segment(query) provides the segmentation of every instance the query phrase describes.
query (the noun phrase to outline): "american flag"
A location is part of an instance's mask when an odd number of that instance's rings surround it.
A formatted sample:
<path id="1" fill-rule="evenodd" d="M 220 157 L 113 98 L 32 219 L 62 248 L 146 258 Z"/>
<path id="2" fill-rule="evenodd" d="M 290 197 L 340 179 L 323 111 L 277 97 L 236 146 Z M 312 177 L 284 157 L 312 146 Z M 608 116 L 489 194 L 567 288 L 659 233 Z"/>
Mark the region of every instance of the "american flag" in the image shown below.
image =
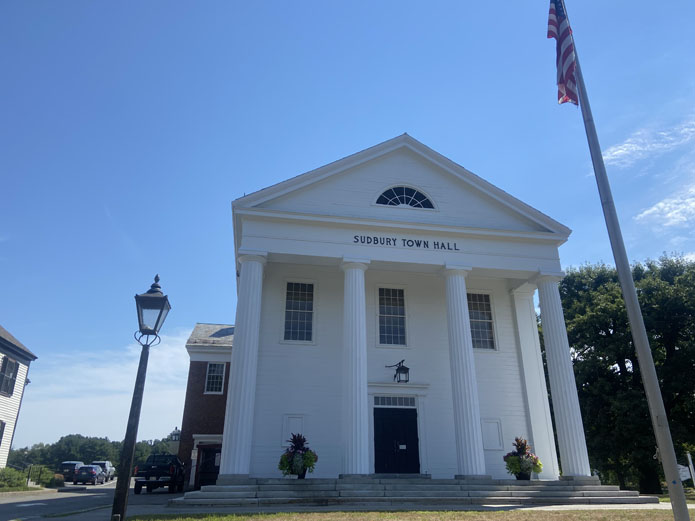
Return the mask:
<path id="1" fill-rule="evenodd" d="M 566 14 L 562 0 L 551 0 L 548 24 L 548 38 L 555 38 L 557 41 L 556 49 L 558 97 L 559 104 L 567 102 L 578 104 L 577 86 L 575 76 L 576 63 L 574 46 L 572 32 Z"/>

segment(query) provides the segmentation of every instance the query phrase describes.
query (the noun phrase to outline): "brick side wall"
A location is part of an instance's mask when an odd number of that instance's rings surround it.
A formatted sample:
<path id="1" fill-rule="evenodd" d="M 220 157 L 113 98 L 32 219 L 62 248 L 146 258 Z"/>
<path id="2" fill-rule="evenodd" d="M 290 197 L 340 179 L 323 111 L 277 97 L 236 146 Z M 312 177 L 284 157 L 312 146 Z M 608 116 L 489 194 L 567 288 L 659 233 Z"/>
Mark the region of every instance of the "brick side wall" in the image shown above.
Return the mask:
<path id="1" fill-rule="evenodd" d="M 178 455 L 187 467 L 187 483 L 189 478 L 191 465 L 190 457 L 193 446 L 193 434 L 222 434 L 223 430 L 230 366 L 229 362 L 225 364 L 225 377 L 223 394 L 204 394 L 205 383 L 207 368 L 207 362 L 190 362 L 181 430 L 181 437 Z"/>

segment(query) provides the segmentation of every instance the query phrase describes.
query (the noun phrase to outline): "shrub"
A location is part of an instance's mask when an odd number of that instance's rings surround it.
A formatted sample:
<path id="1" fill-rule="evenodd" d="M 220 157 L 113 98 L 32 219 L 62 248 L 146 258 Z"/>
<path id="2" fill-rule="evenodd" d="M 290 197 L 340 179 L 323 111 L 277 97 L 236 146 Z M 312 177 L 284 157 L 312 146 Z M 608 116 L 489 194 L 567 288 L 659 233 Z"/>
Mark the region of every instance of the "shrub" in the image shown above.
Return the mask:
<path id="1" fill-rule="evenodd" d="M 22 487 L 26 485 L 26 473 L 7 467 L 0 470 L 0 490 L 4 488 L 9 488 Z"/>
<path id="2" fill-rule="evenodd" d="M 42 465 L 32 465 L 30 472 L 30 479 L 35 483 L 40 486 L 47 487 L 54 478 L 55 474 L 48 466 Z"/>
<path id="3" fill-rule="evenodd" d="M 64 486 L 64 476 L 61 474 L 56 473 L 53 476 L 48 482 L 46 486 L 49 488 L 59 488 Z"/>

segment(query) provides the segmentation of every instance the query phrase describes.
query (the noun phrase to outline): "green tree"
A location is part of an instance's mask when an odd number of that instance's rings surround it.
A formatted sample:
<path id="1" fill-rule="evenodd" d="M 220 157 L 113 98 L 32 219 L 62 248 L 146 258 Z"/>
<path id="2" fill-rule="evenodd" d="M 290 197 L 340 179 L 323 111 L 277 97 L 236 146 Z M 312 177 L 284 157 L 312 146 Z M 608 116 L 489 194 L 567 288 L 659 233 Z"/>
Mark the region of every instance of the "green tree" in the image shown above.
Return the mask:
<path id="1" fill-rule="evenodd" d="M 49 454 L 50 446 L 43 443 L 39 443 L 32 446 L 14 450 L 15 449 L 10 450 L 7 462 L 8 466 L 14 467 L 23 468 L 31 464 L 47 464 L 50 460 Z"/>
<path id="2" fill-rule="evenodd" d="M 655 440 L 640 374 L 639 362 L 636 356 L 616 270 L 602 263 L 569 270 L 560 287 L 586 434 L 591 466 L 599 471 L 604 481 L 617 482 L 622 488 L 638 486 L 642 493 L 660 493 L 661 468 L 655 458 Z M 695 401 L 693 397 L 695 383 L 695 264 L 677 256 L 663 256 L 658 260 L 634 265 L 633 274 L 672 432 L 678 455 L 682 456 L 685 445 L 695 442 Z"/>
<path id="3" fill-rule="evenodd" d="M 87 437 L 77 434 L 71 434 L 62 437 L 56 442 L 52 444 L 39 443 L 32 446 L 18 449 L 11 449 L 8 458 L 8 465 L 23 468 L 30 464 L 39 465 L 45 465 L 56 470 L 62 461 L 82 461 L 86 464 L 101 460 L 110 460 L 118 469 L 122 451 L 122 441 L 111 441 L 107 438 Z M 151 453 L 168 453 L 169 446 L 166 439 L 154 439 L 136 443 L 134 465 L 142 464 Z"/>
<path id="4" fill-rule="evenodd" d="M 87 437 L 77 434 L 71 434 L 60 438 L 57 442 L 51 445 L 49 452 L 50 456 L 50 464 L 56 468 L 63 461 L 74 460 L 89 463 L 96 460 L 113 460 L 117 455 L 113 448 L 112 444 L 107 438 Z"/>
<path id="5" fill-rule="evenodd" d="M 134 461 L 133 466 L 142 465 L 151 454 L 169 454 L 169 445 L 165 439 L 156 439 L 154 440 L 145 440 L 136 443 L 135 448 Z"/>

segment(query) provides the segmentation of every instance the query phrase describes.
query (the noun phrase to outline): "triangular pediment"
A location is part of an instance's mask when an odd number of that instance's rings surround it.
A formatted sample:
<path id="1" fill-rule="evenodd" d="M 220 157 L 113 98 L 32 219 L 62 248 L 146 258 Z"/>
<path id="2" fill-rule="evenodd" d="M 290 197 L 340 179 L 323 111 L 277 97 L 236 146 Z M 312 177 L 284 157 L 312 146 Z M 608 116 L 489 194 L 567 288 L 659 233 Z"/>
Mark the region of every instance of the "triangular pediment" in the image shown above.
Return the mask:
<path id="1" fill-rule="evenodd" d="M 234 209 L 254 209 L 280 212 L 366 219 L 371 221 L 426 224 L 442 226 L 515 232 L 556 234 L 566 238 L 570 232 L 568 228 L 515 198 L 405 134 L 321 168 L 306 173 L 234 201 Z M 429 198 L 434 208 L 418 208 L 377 204 L 378 197 L 388 188 L 406 186 L 417 190 Z"/>

